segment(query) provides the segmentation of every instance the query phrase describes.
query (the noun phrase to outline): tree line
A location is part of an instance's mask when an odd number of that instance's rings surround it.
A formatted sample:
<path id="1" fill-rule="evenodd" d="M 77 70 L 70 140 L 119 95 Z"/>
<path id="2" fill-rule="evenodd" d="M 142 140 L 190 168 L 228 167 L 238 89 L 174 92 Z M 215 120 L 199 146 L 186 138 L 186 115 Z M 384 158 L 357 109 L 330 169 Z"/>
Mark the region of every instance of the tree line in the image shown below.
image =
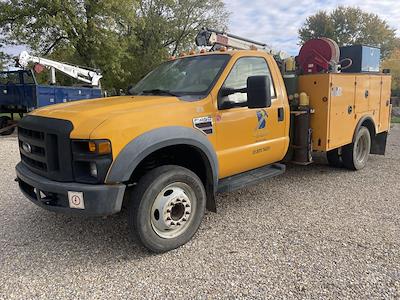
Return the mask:
<path id="1" fill-rule="evenodd" d="M 175 55 L 182 51 L 192 48 L 195 34 L 204 26 L 220 29 L 225 29 L 228 18 L 228 12 L 222 0 L 56 0 L 49 1 L 44 0 L 11 0 L 0 2 L 0 44 L 16 45 L 21 44 L 27 45 L 35 54 L 58 60 L 102 70 L 104 76 L 102 82 L 104 88 L 117 90 L 124 89 L 130 84 L 136 82 L 146 73 L 170 55 Z M 69 79 L 61 77 L 64 81 Z"/>
<path id="2" fill-rule="evenodd" d="M 223 0 L 47 0 L 9 0 L 0 2 L 0 69 L 8 58 L 1 50 L 2 45 L 27 45 L 35 54 L 101 70 L 104 76 L 102 83 L 104 88 L 118 90 L 136 82 L 154 67 L 172 55 L 176 55 L 183 51 L 188 51 L 194 47 L 194 37 L 201 27 L 209 27 L 219 29 L 227 29 L 229 14 Z M 300 45 L 311 38 L 326 37 L 334 40 L 341 46 L 359 44 L 377 46 L 382 49 L 383 67 L 393 67 L 395 81 L 394 87 L 399 89 L 400 68 L 399 63 L 400 40 L 396 35 L 396 31 L 376 14 L 363 11 L 359 8 L 341 6 L 331 11 L 320 11 L 307 18 L 299 31 Z M 71 79 L 60 77 L 65 84 Z"/>

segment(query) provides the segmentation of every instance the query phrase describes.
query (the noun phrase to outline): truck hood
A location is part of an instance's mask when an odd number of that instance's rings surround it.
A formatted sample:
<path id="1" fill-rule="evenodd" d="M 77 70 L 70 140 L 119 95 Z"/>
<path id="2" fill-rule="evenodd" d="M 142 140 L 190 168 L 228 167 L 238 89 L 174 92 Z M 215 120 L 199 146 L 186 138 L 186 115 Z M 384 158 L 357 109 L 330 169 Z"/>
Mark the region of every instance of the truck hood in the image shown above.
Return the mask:
<path id="1" fill-rule="evenodd" d="M 157 96 L 120 96 L 116 97 L 112 97 L 96 99 L 77 101 L 49 106 L 35 110 L 30 114 L 33 115 L 67 120 L 71 121 L 75 129 L 79 128 L 79 132 L 72 132 L 71 137 L 76 138 L 89 138 L 91 132 L 108 119 L 119 115 L 128 114 L 135 110 L 150 109 L 148 110 L 156 111 L 162 107 L 170 105 L 175 105 L 182 102 L 182 101 L 175 97 Z"/>

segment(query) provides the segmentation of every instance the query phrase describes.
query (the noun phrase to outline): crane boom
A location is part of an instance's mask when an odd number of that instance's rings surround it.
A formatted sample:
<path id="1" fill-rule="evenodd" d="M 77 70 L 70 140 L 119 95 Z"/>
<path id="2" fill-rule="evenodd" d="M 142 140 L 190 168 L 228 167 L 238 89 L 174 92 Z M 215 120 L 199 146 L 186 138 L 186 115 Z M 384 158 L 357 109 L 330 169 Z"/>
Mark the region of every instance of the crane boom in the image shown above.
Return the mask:
<path id="1" fill-rule="evenodd" d="M 196 35 L 196 45 L 204 47 L 209 46 L 213 47 L 218 46 L 226 46 L 224 47 L 240 50 L 252 50 L 256 49 L 258 50 L 265 51 L 275 56 L 277 56 L 281 59 L 288 57 L 287 54 L 281 51 L 277 51 L 268 45 L 264 43 L 259 42 L 248 39 L 224 32 L 206 28 L 204 28 Z"/>
<path id="2" fill-rule="evenodd" d="M 76 79 L 90 84 L 93 86 L 99 86 L 100 80 L 102 77 L 101 73 L 91 70 L 85 69 L 81 67 L 75 66 L 69 64 L 63 63 L 40 57 L 30 55 L 27 51 L 22 51 L 19 56 L 19 63 L 22 67 L 26 67 L 30 63 L 36 63 L 44 66 L 52 70 L 52 83 L 56 84 L 55 83 L 55 69 L 71 77 Z"/>

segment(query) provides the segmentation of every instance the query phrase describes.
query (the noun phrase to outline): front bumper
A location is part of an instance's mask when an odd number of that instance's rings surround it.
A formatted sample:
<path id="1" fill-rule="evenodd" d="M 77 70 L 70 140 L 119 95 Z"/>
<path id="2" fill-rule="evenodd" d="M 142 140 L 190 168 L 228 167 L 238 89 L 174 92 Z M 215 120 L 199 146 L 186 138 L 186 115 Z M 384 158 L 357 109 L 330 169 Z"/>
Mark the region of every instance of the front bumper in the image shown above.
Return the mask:
<path id="1" fill-rule="evenodd" d="M 20 162 L 16 167 L 17 179 L 22 193 L 31 201 L 37 205 L 47 210 L 61 213 L 97 216 L 102 216 L 114 214 L 121 210 L 125 190 L 126 186 L 124 184 L 106 185 L 83 184 L 74 182 L 63 182 L 53 181 L 36 174 L 31 171 Z M 68 191 L 75 192 L 79 192 L 83 193 L 84 203 L 84 209 L 70 208 L 68 196 Z"/>

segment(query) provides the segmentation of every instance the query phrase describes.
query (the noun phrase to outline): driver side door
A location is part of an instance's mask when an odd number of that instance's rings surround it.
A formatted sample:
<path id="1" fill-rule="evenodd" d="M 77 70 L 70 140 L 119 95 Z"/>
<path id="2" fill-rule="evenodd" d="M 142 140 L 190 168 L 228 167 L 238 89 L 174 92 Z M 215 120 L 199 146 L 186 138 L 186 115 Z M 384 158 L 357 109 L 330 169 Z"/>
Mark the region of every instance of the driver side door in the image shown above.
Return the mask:
<path id="1" fill-rule="evenodd" d="M 270 77 L 271 86 L 272 106 L 259 109 L 249 109 L 247 106 L 247 94 L 245 90 L 223 97 L 219 92 L 218 101 L 218 109 L 216 126 L 217 140 L 217 153 L 220 164 L 220 178 L 226 177 L 279 161 L 281 158 L 285 142 L 280 139 L 284 136 L 285 130 L 285 125 L 283 119 L 278 118 L 278 109 L 282 108 L 281 102 L 277 100 L 275 88 L 268 64 L 264 57 L 241 57 L 234 64 L 222 87 L 237 90 L 242 89 L 246 89 L 248 77 L 261 75 Z"/>

